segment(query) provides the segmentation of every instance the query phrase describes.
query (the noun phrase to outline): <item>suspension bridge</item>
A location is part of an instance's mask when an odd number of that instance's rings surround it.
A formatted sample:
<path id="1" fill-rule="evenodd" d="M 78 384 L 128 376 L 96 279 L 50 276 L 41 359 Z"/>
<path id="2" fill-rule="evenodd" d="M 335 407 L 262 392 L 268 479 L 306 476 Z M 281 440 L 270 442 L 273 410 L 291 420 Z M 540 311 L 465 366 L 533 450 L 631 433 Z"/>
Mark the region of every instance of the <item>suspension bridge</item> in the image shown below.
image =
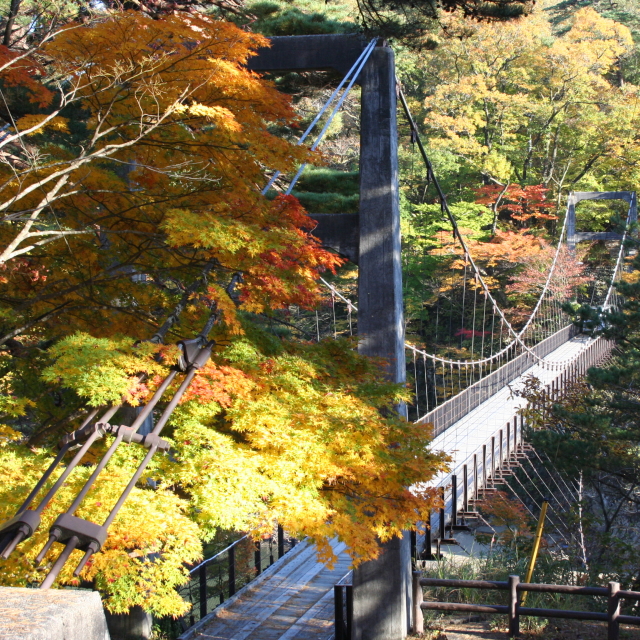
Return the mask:
<path id="1" fill-rule="evenodd" d="M 200 588 L 197 610 L 201 619 L 180 638 L 271 640 L 350 638 L 361 640 L 393 640 L 405 637 L 410 624 L 411 556 L 432 557 L 432 542 L 447 543 L 464 520 L 475 517 L 474 505 L 486 494 L 521 480 L 510 471 L 517 467 L 534 476 L 557 498 L 550 515 L 559 540 L 571 543 L 560 514 L 572 487 L 525 443 L 523 421 L 518 412 L 526 401 L 516 393 L 526 380 L 537 379 L 544 398 L 557 398 L 565 386 L 608 357 L 614 345 L 595 334 L 578 331 L 564 311 L 564 302 L 577 299 L 603 311 L 622 304 L 615 286 L 626 269 L 625 234 L 577 232 L 576 203 L 585 200 L 623 200 L 628 204 L 627 229 L 637 220 L 636 192 L 571 193 L 555 247 L 543 245 L 527 266 L 524 314 L 500 306 L 485 268 L 481 268 L 469 247 L 468 235 L 452 215 L 397 80 L 392 49 L 375 40 L 367 42 L 353 36 L 304 36 L 277 38 L 250 63 L 255 71 L 330 69 L 346 74 L 300 140 L 302 144 L 326 112 L 328 117 L 312 148 L 317 147 L 354 84 L 361 84 L 360 215 L 319 215 L 316 236 L 358 265 L 357 302 L 328 282 L 332 326 L 323 333 L 358 332 L 361 353 L 386 359 L 389 380 L 410 383 L 415 397 L 403 410 L 410 420 L 433 424 L 434 438 L 429 447 L 451 455 L 450 470 L 434 480 L 442 495 L 442 507 L 427 524 L 424 537 L 408 536 L 385 544 L 380 558 L 351 571 L 349 557 L 342 542 L 332 542 L 338 561 L 331 569 L 317 562 L 312 545 L 300 543 L 272 565 L 256 579 L 235 594 L 235 565 L 229 560 L 227 597 L 212 588 L 217 579 L 208 573 L 215 563 L 204 563 L 198 569 Z M 178 401 L 212 351 L 205 332 L 196 340 L 182 342 L 184 380 L 151 431 L 143 434 L 141 427 L 180 370 L 173 371 L 130 426 L 112 427 L 108 422 L 120 406 L 90 413 L 81 428 L 66 438 L 59 454 L 13 519 L 0 526 L 2 556 L 7 557 L 38 528 L 41 512 L 95 440 L 110 432 L 116 437 L 70 508 L 57 519 L 38 558 L 42 559 L 54 543 L 65 545 L 41 587 L 50 588 L 75 548 L 85 552 L 76 575 L 105 541 L 109 526 L 156 451 L 169 448 L 160 435 Z M 400 225 L 399 221 L 396 110 L 399 103 L 424 161 L 428 181 L 433 187 L 454 240 L 433 245 L 442 265 L 438 282 L 431 282 L 423 303 L 429 322 L 419 332 L 409 325 L 406 338 L 403 311 Z M 147 448 L 148 453 L 102 526 L 73 515 L 121 442 L 135 442 Z M 605 241 L 609 256 L 593 275 L 579 253 L 580 241 Z M 76 454 L 38 505 L 35 497 L 70 449 L 80 446 Z M 336 596 L 344 599 L 346 624 L 335 625 Z M 534 509 L 541 498 L 530 483 L 526 508 Z M 280 177 L 276 171 L 262 192 L 267 193 Z M 289 194 L 305 167 L 301 167 L 285 191 Z M 319 318 L 316 314 L 317 335 L 321 336 Z"/>

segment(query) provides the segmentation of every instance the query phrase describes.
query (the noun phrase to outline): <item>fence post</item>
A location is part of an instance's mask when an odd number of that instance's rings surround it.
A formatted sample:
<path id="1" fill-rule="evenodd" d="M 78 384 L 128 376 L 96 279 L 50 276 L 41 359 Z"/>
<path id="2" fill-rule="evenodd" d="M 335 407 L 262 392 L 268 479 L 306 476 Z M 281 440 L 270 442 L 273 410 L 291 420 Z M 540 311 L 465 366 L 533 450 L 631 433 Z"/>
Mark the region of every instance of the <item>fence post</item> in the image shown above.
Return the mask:
<path id="1" fill-rule="evenodd" d="M 278 558 L 281 558 L 284 554 L 284 531 L 282 526 L 278 525 L 277 529 L 278 549 Z"/>
<path id="2" fill-rule="evenodd" d="M 420 584 L 421 572 L 413 572 L 412 576 L 413 580 L 412 582 L 413 590 L 412 589 L 413 622 L 412 629 L 414 634 L 420 634 L 424 633 L 424 620 L 421 605 L 423 601 L 423 595 L 422 588 Z"/>
<path id="3" fill-rule="evenodd" d="M 509 464 L 510 460 L 510 453 L 511 455 L 510 449 L 511 445 L 510 438 L 511 440 L 510 426 L 510 422 L 506 422 L 506 456 L 507 464 Z"/>
<path id="4" fill-rule="evenodd" d="M 520 632 L 519 625 L 519 611 L 517 587 L 520 581 L 520 577 L 516 575 L 511 575 L 508 577 L 509 595 L 509 611 L 508 616 L 509 636 L 512 637 L 518 636 Z"/>
<path id="5" fill-rule="evenodd" d="M 199 585 L 200 607 L 200 618 L 204 618 L 207 614 L 207 587 L 206 568 L 206 564 L 202 564 L 198 571 L 199 573 Z"/>
<path id="6" fill-rule="evenodd" d="M 256 575 L 259 575 L 261 572 L 261 539 L 258 539 L 255 544 L 254 564 L 256 571 Z"/>
<path id="7" fill-rule="evenodd" d="M 229 597 L 233 596 L 236 592 L 236 583 L 235 560 L 235 544 L 229 548 L 228 555 L 228 563 L 229 585 Z"/>
<path id="8" fill-rule="evenodd" d="M 619 640 L 619 625 L 618 618 L 620 614 L 620 600 L 618 593 L 620 590 L 620 583 L 611 581 L 609 584 L 608 609 L 608 640 Z"/>
<path id="9" fill-rule="evenodd" d="M 499 434 L 500 439 L 499 442 L 499 460 L 498 469 L 500 473 L 500 477 L 502 477 L 503 459 L 503 429 L 500 429 Z"/>
<path id="10" fill-rule="evenodd" d="M 445 525 L 445 488 L 441 486 L 440 491 L 440 497 L 442 501 L 442 507 L 440 508 L 439 521 L 439 538 L 442 539 L 446 538 Z"/>
<path id="11" fill-rule="evenodd" d="M 334 597 L 335 619 L 335 640 L 348 640 L 345 636 L 345 626 L 343 604 L 343 592 L 342 585 L 334 585 Z"/>

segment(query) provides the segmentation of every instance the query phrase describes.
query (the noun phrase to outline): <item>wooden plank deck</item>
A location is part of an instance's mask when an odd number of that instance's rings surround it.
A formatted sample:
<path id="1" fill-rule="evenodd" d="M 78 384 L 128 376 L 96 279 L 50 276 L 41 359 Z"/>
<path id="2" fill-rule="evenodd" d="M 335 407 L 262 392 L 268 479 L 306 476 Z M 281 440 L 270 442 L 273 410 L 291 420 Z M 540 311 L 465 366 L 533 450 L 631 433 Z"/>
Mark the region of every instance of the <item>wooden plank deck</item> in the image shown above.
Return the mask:
<path id="1" fill-rule="evenodd" d="M 315 548 L 309 544 L 303 543 L 284 557 L 255 582 L 249 585 L 226 603 L 215 610 L 205 618 L 193 630 L 180 636 L 184 640 L 328 640 L 334 635 L 334 609 L 333 586 L 349 572 L 351 560 L 345 551 L 345 544 L 336 542 L 331 545 L 339 559 L 332 570 L 317 561 Z"/>

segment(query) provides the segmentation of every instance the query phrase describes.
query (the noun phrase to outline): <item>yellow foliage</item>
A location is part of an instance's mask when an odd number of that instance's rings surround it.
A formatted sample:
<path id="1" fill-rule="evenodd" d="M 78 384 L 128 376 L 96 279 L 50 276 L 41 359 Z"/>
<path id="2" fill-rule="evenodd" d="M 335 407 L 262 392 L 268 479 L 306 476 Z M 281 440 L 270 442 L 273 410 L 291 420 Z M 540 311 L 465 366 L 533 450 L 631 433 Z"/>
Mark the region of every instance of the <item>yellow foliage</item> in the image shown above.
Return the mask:
<path id="1" fill-rule="evenodd" d="M 612 85 L 609 75 L 619 59 L 632 49 L 633 43 L 629 28 L 601 16 L 591 8 L 576 10 L 570 29 L 561 35 L 554 35 L 547 13 L 539 6 L 530 16 L 499 24 L 484 23 L 468 24 L 455 15 L 446 18 L 447 33 L 459 33 L 463 25 L 466 37 L 443 37 L 439 47 L 424 56 L 427 79 L 431 81 L 424 104 L 426 111 L 425 124 L 430 131 L 432 144 L 453 151 L 484 175 L 501 182 L 509 180 L 526 183 L 532 171 L 540 172 L 545 185 L 566 180 L 568 170 L 578 175 L 599 163 L 616 161 L 618 172 L 620 165 L 613 147 L 631 135 L 637 102 L 636 90 Z"/>
<path id="2" fill-rule="evenodd" d="M 69 133 L 68 125 L 69 119 L 60 116 L 56 116 L 52 118 L 44 115 L 32 114 L 21 117 L 16 124 L 19 131 L 25 131 L 29 129 L 34 129 L 26 135 L 33 135 L 41 133 L 45 130 L 50 130 L 65 133 Z"/>
<path id="3" fill-rule="evenodd" d="M 201 558 L 201 546 L 197 525 L 186 516 L 187 503 L 168 491 L 136 488 L 112 525 L 109 537 L 102 551 L 94 556 L 81 575 L 82 579 L 94 579 L 102 592 L 104 605 L 113 613 L 124 612 L 136 603 L 159 615 L 179 615 L 186 612 L 187 607 L 174 588 L 186 581 L 188 574 L 183 563 L 193 562 Z M 37 533 L 20 546 L 20 551 L 8 560 L 0 560 L 3 584 L 22 587 L 33 581 L 40 583 L 61 549 L 56 544 L 41 567 L 34 569 L 33 560 L 48 537 L 48 529 L 62 509 L 66 508 L 93 470 L 90 465 L 76 468 L 52 503 L 46 506 L 42 514 L 42 523 Z M 3 480 L 0 487 L 0 520 L 11 518 L 20 504 L 31 490 L 52 458 L 43 451 L 33 452 L 24 447 L 0 447 L 0 466 Z M 141 459 L 139 450 L 132 457 L 133 447 L 120 450 L 105 472 L 104 481 L 95 486 L 76 515 L 102 523 L 134 471 L 134 464 Z M 74 551 L 61 576 L 62 584 L 78 585 L 79 581 L 71 573 L 84 554 Z M 53 484 L 55 476 L 46 485 Z"/>

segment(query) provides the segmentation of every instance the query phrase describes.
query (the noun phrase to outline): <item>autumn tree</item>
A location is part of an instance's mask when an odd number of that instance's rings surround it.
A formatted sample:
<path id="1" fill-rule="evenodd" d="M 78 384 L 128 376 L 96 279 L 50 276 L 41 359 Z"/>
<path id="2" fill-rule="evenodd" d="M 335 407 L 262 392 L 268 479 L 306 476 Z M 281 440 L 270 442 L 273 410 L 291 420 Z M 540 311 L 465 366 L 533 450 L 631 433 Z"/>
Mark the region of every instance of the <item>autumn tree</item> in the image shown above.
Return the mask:
<path id="1" fill-rule="evenodd" d="M 423 56 L 425 65 L 425 124 L 432 144 L 461 159 L 488 184 L 542 184 L 556 192 L 589 184 L 595 186 L 600 177 L 620 184 L 634 179 L 633 165 L 620 160 L 621 151 L 633 130 L 638 90 L 632 85 L 616 86 L 609 75 L 619 59 L 632 49 L 632 38 L 626 27 L 601 17 L 592 9 L 582 9 L 573 15 L 571 28 L 562 35 L 555 35 L 547 18 L 541 10 L 528 17 L 498 26 L 490 24 L 464 25 L 452 18 L 451 30 L 467 30 L 460 38 L 441 35 L 438 48 Z"/>
<path id="2" fill-rule="evenodd" d="M 122 403 L 134 407 L 148 399 L 177 358 L 174 339 L 195 337 L 205 326 L 217 343 L 211 362 L 200 372 L 163 433 L 172 445 L 171 456 L 155 458 L 113 525 L 109 542 L 80 575 L 102 590 L 109 610 L 120 612 L 138 604 L 158 615 L 180 615 L 187 609 L 173 588 L 187 577 L 185 566 L 201 554 L 201 543 L 222 528 L 258 533 L 272 529 L 275 519 L 294 535 L 318 540 L 321 556 L 329 555 L 328 540 L 337 535 L 347 542 L 355 563 L 377 556 L 379 543 L 424 519 L 435 498 L 430 488 L 409 491 L 408 487 L 427 482 L 444 464 L 444 457 L 427 452 L 428 426 L 412 425 L 386 410 L 406 397 L 403 388 L 382 382 L 379 364 L 356 355 L 353 342 L 288 343 L 259 328 L 253 320 L 265 311 L 295 305 L 311 307 L 318 302 L 317 275 L 342 263 L 308 232 L 314 226 L 295 197 L 266 198 L 260 194 L 266 169 L 291 170 L 310 154 L 271 133 L 296 121 L 289 99 L 243 66 L 265 39 L 200 15 L 177 14 L 154 20 L 138 12 L 116 12 L 71 25 L 27 56 L 10 54 L 2 81 L 27 95 L 29 112 L 7 122 L 0 165 L 2 338 L 2 488 L 0 506 L 3 520 L 11 516 L 49 459 L 56 441 L 79 424 L 88 409 Z M 5 584 L 23 584 L 42 575 L 32 562 L 53 519 L 92 469 L 105 444 L 100 441 L 44 513 L 42 526 L 3 567 Z M 100 522 L 142 456 L 135 447 L 123 447 L 109 465 L 106 478 L 88 496 L 77 515 Z M 70 571 L 61 575 L 62 583 L 77 584 Z M 128 420 L 121 411 L 112 422 Z"/>

